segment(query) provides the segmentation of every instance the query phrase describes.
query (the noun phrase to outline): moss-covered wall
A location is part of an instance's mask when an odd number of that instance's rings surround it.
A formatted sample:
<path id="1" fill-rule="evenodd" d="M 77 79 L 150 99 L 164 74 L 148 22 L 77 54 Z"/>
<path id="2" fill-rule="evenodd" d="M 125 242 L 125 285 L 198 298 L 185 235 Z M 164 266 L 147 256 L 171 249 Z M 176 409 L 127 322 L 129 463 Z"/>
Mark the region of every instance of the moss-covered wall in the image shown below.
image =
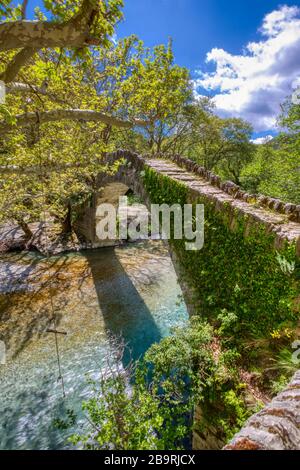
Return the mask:
<path id="1" fill-rule="evenodd" d="M 296 246 L 297 236 L 285 237 L 285 232 L 290 230 L 300 234 L 300 224 L 295 224 L 296 228 L 291 226 L 285 215 L 280 215 L 267 210 L 262 211 L 253 204 L 236 200 L 204 180 L 201 180 L 197 190 L 193 178 L 197 184 L 197 175 L 185 173 L 180 182 L 180 172 L 173 178 L 174 172 L 180 171 L 178 166 L 159 160 L 155 170 L 155 163 L 130 152 L 120 151 L 111 155 L 112 161 L 122 159 L 126 162 L 112 178 L 122 182 L 142 196 L 147 203 L 181 203 L 205 204 L 205 235 L 204 248 L 199 251 L 185 251 L 185 240 L 171 240 L 170 244 L 198 297 L 199 313 L 206 315 L 213 321 L 227 312 L 237 317 L 232 331 L 240 337 L 252 335 L 268 335 L 285 323 L 298 321 L 300 301 L 300 265 Z M 280 225 L 283 236 L 277 236 Z"/>
<path id="2" fill-rule="evenodd" d="M 143 172 L 143 183 L 152 203 L 163 204 L 185 203 L 205 204 L 205 238 L 203 250 L 197 251 L 185 251 L 185 240 L 170 240 L 171 251 L 175 254 L 176 264 L 180 266 L 180 274 L 184 273 L 185 279 L 181 280 L 186 289 L 188 285 L 192 294 L 192 313 L 196 312 L 212 324 L 217 335 L 216 342 L 220 348 L 220 355 L 227 358 L 224 371 L 225 377 L 215 377 L 211 384 L 211 390 L 204 401 L 196 407 L 194 426 L 193 445 L 194 449 L 220 449 L 233 434 L 239 430 L 249 415 L 262 406 L 262 402 L 256 402 L 255 397 L 251 397 L 252 404 L 248 407 L 249 394 L 239 372 L 256 367 L 264 389 L 266 377 L 261 374 L 259 368 L 264 369 L 266 363 L 276 357 L 276 347 L 270 354 L 265 363 L 264 352 L 260 345 L 269 347 L 277 332 L 294 330 L 299 320 L 300 292 L 300 269 L 299 259 L 296 254 L 296 241 L 279 243 L 275 232 L 267 225 L 234 208 L 229 204 L 216 204 L 211 197 L 200 195 L 188 185 L 164 175 L 146 166 Z M 253 341 L 254 347 L 249 347 Z"/>
<path id="3" fill-rule="evenodd" d="M 231 207 L 224 205 L 222 209 L 216 209 L 215 204 L 202 196 L 197 198 L 193 195 L 194 203 L 205 204 L 205 237 L 204 248 L 199 251 L 185 251 L 185 240 L 172 240 L 171 244 L 190 279 L 198 291 L 203 313 L 207 314 L 213 321 L 224 309 L 230 312 L 234 312 L 238 318 L 236 333 L 242 334 L 259 333 L 267 334 L 284 322 L 297 320 L 299 313 L 299 303 L 296 299 L 299 295 L 299 260 L 296 255 L 295 243 L 285 243 L 278 251 L 275 246 L 275 234 L 267 231 L 266 227 L 258 223 L 250 225 L 247 217 L 237 213 L 233 216 Z M 153 203 L 172 203 L 177 202 L 184 204 L 190 202 L 191 196 L 186 185 L 159 174 L 151 168 L 146 168 L 144 174 L 144 185 Z"/>

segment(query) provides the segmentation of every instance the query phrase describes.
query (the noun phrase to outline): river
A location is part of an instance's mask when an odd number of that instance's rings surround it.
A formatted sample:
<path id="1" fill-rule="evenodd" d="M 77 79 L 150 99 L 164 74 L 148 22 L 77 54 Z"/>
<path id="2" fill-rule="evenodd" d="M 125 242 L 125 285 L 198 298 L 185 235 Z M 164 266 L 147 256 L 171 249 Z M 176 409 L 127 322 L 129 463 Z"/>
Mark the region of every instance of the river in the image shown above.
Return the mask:
<path id="1" fill-rule="evenodd" d="M 1 256 L 0 271 L 0 338 L 6 345 L 6 363 L 0 366 L 0 449 L 66 449 L 71 447 L 67 439 L 70 434 L 85 427 L 86 421 L 81 409 L 81 404 L 91 393 L 87 378 L 97 379 L 109 349 L 108 338 L 111 334 L 123 337 L 128 349 L 123 359 L 124 365 L 132 358 L 137 360 L 153 343 L 170 334 L 172 327 L 186 323 L 188 316 L 172 263 L 166 247 L 161 241 L 148 241 L 121 247 L 86 251 L 46 258 L 36 253 L 10 253 Z M 73 409 L 78 416 L 75 427 L 62 431 L 53 426 L 53 419 L 64 417 L 67 409 Z M 55 340 L 55 334 L 46 331 L 53 327 L 53 311 L 51 307 L 52 298 L 58 331 L 65 334 L 58 334 L 59 354 L 66 395 L 63 399 L 61 382 L 59 378 Z"/>

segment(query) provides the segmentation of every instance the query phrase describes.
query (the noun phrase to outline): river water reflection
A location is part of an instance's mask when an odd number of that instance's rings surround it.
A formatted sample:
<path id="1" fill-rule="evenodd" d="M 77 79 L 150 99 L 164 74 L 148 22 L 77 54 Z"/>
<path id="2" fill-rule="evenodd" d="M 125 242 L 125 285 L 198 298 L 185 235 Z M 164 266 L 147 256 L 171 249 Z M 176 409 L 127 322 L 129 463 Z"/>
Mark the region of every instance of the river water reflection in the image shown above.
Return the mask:
<path id="1" fill-rule="evenodd" d="M 51 449 L 68 448 L 67 436 L 84 425 L 85 421 L 82 415 L 73 429 L 61 432 L 53 427 L 53 419 L 65 414 L 66 409 L 71 409 L 80 414 L 82 400 L 89 395 L 90 388 L 87 382 L 87 375 L 95 379 L 101 367 L 101 362 L 108 350 L 107 338 L 109 333 L 123 336 L 135 359 L 143 355 L 150 345 L 169 334 L 172 327 L 187 321 L 187 311 L 183 302 L 178 302 L 181 292 L 169 254 L 162 242 L 152 241 L 112 249 L 94 250 L 62 255 L 46 259 L 40 255 L 19 253 L 3 255 L 0 266 L 0 339 L 5 341 L 7 352 L 6 365 L 0 365 L 0 449 Z M 59 330 L 68 334 L 58 336 L 62 370 L 66 391 L 66 400 L 62 399 L 61 383 L 58 379 L 58 369 L 54 335 L 46 332 L 52 324 L 52 311 L 50 307 L 50 289 L 53 298 Z M 130 360 L 127 353 L 123 362 Z"/>

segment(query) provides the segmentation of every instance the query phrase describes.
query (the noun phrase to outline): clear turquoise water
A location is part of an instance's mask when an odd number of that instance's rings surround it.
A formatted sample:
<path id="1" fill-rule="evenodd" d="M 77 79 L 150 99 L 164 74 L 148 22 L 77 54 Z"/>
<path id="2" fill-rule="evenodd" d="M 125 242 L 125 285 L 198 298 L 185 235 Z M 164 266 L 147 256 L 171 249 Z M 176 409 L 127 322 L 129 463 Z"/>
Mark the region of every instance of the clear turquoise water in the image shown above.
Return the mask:
<path id="1" fill-rule="evenodd" d="M 187 322 L 188 316 L 184 302 L 178 302 L 181 292 L 168 252 L 161 242 L 147 242 L 120 248 L 90 251 L 53 257 L 48 261 L 37 255 L 12 254 L 3 256 L 0 265 L 0 309 L 1 321 L 0 338 L 5 341 L 7 348 L 7 364 L 0 366 L 0 449 L 55 449 L 68 448 L 67 437 L 87 425 L 81 410 L 81 403 L 90 393 L 87 376 L 97 379 L 103 365 L 103 359 L 109 350 L 107 334 L 122 335 L 132 353 L 126 353 L 123 362 L 127 363 L 130 357 L 137 358 L 142 356 L 150 345 L 169 334 L 173 326 Z M 58 330 L 63 331 L 68 335 L 59 335 L 59 347 L 62 371 L 67 397 L 62 399 L 62 388 L 59 380 L 54 335 L 45 331 L 52 326 L 49 291 L 51 290 L 58 323 Z M 79 417 L 74 428 L 62 432 L 53 426 L 53 419 L 64 416 L 66 409 L 73 409 Z"/>

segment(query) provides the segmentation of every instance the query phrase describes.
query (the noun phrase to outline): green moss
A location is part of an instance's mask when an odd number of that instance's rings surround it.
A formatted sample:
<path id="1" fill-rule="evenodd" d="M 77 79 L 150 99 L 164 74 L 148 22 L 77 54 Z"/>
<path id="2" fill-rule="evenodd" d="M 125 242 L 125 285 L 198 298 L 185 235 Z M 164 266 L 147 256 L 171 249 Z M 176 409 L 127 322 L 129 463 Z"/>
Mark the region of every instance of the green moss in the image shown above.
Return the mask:
<path id="1" fill-rule="evenodd" d="M 202 428 L 211 429 L 212 425 L 224 441 L 228 441 L 242 426 L 247 418 L 258 410 L 262 403 L 257 403 L 257 408 L 247 405 L 245 384 L 240 384 L 240 368 L 248 369 L 256 363 L 264 386 L 268 386 L 269 378 L 263 376 L 265 365 L 276 359 L 276 349 L 272 343 L 272 332 L 280 330 L 286 326 L 295 326 L 299 318 L 299 301 L 297 306 L 295 300 L 299 295 L 300 273 L 295 244 L 285 244 L 278 253 L 275 247 L 275 234 L 267 232 L 265 227 L 257 223 L 250 223 L 249 217 L 225 204 L 220 212 L 213 204 L 203 197 L 194 202 L 205 204 L 205 238 L 203 250 L 197 251 L 185 251 L 185 240 L 171 240 L 170 242 L 186 275 L 185 284 L 191 286 L 192 300 L 202 319 L 206 319 L 213 327 L 215 339 L 221 349 L 215 366 L 211 369 L 203 383 L 202 391 L 196 399 L 201 408 L 203 419 L 195 425 L 200 433 Z M 146 169 L 143 176 L 145 188 L 148 192 L 153 203 L 184 204 L 189 202 L 188 187 L 150 169 Z"/>
<path id="2" fill-rule="evenodd" d="M 153 170 L 149 168 L 146 168 L 143 177 L 144 185 L 150 197 L 152 203 L 157 204 L 164 204 L 162 203 L 171 204 L 178 203 L 184 205 L 187 200 L 188 190 L 186 186 L 180 182 L 176 182 L 172 180 L 167 176 L 159 175 Z"/>
<path id="3" fill-rule="evenodd" d="M 237 318 L 235 334 L 241 336 L 268 334 L 283 323 L 289 321 L 295 322 L 300 317 L 293 301 L 299 294 L 299 261 L 296 257 L 294 244 L 287 244 L 280 251 L 280 258 L 274 246 L 274 234 L 267 233 L 264 227 L 257 224 L 249 225 L 248 217 L 243 217 L 231 212 L 229 207 L 224 207 L 224 212 L 217 211 L 212 203 L 208 203 L 205 199 L 201 198 L 195 203 L 205 203 L 205 239 L 204 248 L 200 251 L 185 251 L 185 240 L 172 240 L 171 242 L 187 274 L 188 278 L 198 292 L 201 303 L 201 313 L 206 315 L 213 321 L 218 321 L 218 316 L 225 311 L 230 312 Z M 153 203 L 179 203 L 183 205 L 188 202 L 188 188 L 183 184 L 161 175 L 150 169 L 145 170 L 144 183 Z M 230 229 L 234 217 L 234 230 Z"/>

